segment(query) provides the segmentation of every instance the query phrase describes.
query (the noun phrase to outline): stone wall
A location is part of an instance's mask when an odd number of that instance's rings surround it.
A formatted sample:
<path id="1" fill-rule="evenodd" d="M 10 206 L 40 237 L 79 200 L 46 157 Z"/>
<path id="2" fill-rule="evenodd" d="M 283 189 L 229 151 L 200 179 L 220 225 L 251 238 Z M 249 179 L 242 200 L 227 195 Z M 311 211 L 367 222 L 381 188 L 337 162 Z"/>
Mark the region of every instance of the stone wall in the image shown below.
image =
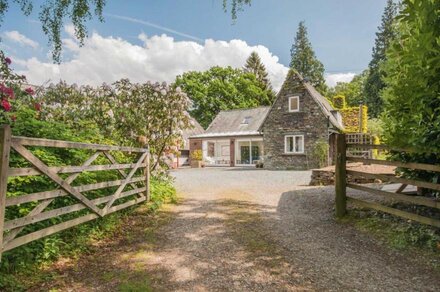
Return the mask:
<path id="1" fill-rule="evenodd" d="M 316 142 L 320 140 L 328 141 L 328 127 L 329 123 L 328 119 L 320 107 L 304 86 L 301 77 L 291 69 L 277 97 L 277 98 L 263 125 L 265 157 L 264 164 L 264 168 L 271 169 L 295 169 L 299 170 L 317 168 L 318 163 L 312 154 L 312 150 Z M 285 154 L 285 135 L 304 135 L 304 154 Z M 289 96 L 299 96 L 299 112 L 289 112 Z"/>

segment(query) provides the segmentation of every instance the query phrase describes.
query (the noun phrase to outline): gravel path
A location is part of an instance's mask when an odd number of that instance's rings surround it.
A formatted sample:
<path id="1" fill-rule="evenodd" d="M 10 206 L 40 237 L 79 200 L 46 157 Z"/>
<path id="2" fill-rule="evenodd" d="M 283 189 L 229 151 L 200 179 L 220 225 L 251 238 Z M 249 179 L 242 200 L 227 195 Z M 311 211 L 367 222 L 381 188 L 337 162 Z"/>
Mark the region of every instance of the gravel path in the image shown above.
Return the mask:
<path id="1" fill-rule="evenodd" d="M 175 207 L 176 217 L 172 222 L 164 227 L 162 231 L 166 238 L 163 242 L 161 254 L 155 263 L 170 272 L 171 278 L 157 284 L 165 290 L 231 290 L 242 291 L 269 290 L 273 291 L 288 290 L 363 291 L 437 291 L 440 286 L 440 273 L 431 270 L 417 259 L 399 253 L 384 246 L 366 234 L 361 233 L 348 225 L 336 223 L 333 219 L 333 187 L 307 187 L 311 172 L 275 171 L 222 168 L 188 169 L 174 171 L 178 193 L 184 198 L 183 203 Z"/>
<path id="2" fill-rule="evenodd" d="M 208 168 L 204 169 L 182 169 L 172 173 L 176 180 L 176 186 L 182 201 L 176 205 L 168 206 L 152 217 L 142 210 L 145 206 L 137 209 L 138 216 L 130 216 L 119 234 L 96 247 L 95 251 L 75 262 L 59 263 L 58 279 L 33 290 L 40 291 L 93 291 L 358 291 L 440 291 L 440 273 L 429 268 L 428 264 L 413 254 L 397 252 L 385 246 L 367 234 L 359 232 L 348 224 L 336 223 L 333 218 L 333 187 L 307 187 L 311 172 L 305 171 L 271 171 L 251 169 Z"/>

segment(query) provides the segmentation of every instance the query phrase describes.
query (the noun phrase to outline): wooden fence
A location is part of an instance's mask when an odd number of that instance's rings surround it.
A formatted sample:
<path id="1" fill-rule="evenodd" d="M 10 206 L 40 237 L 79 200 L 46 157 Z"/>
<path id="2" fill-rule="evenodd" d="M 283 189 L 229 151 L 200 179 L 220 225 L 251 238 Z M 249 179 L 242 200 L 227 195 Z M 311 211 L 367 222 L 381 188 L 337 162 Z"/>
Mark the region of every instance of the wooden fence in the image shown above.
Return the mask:
<path id="1" fill-rule="evenodd" d="M 341 219 L 346 213 L 347 209 L 346 205 L 347 201 L 359 206 L 373 209 L 411 220 L 437 227 L 440 227 L 440 221 L 435 219 L 390 207 L 376 202 L 365 201 L 360 199 L 347 196 L 347 188 L 353 189 L 384 197 L 393 200 L 440 209 L 440 201 L 435 199 L 419 196 L 412 196 L 401 192 L 409 185 L 433 190 L 440 191 L 440 184 L 395 176 L 391 176 L 380 174 L 355 171 L 346 169 L 346 162 L 360 162 L 366 164 L 372 164 L 385 165 L 403 168 L 436 172 L 440 172 L 440 166 L 431 164 L 393 161 L 353 157 L 347 156 L 348 148 L 352 147 L 370 149 L 378 149 L 386 151 L 407 152 L 413 152 L 412 150 L 406 149 L 392 149 L 384 145 L 352 144 L 346 144 L 346 139 L 345 134 L 338 134 L 336 138 L 337 148 L 335 182 L 335 189 L 336 195 L 335 202 L 336 216 Z M 347 174 L 356 177 L 365 177 L 393 183 L 403 184 L 395 192 L 392 192 L 369 187 L 369 186 L 351 183 L 347 183 Z"/>
<path id="2" fill-rule="evenodd" d="M 149 161 L 150 155 L 148 149 L 94 144 L 11 136 L 10 126 L 1 126 L 0 131 L 0 240 L 1 245 L 0 256 L 4 252 L 27 243 L 72 227 L 95 219 L 148 200 L 150 175 L 149 170 Z M 41 160 L 25 146 L 72 149 L 87 149 L 93 153 L 81 166 L 49 166 Z M 8 178 L 23 176 L 44 176 L 48 178 L 56 185 L 56 189 L 15 196 L 7 197 L 8 183 Z M 85 172 L 110 171 L 118 171 L 120 179 L 84 185 L 72 185 L 76 178 Z M 8 208 L 34 202 L 35 206 L 30 212 L 21 217 L 10 220 L 6 219 L 5 215 Z M 26 160 L 33 167 L 14 168 L 10 167 L 10 150 L 13 150 Z M 53 218 L 63 222 L 35 231 L 26 232 L 26 227 L 39 222 Z M 116 189 L 112 195 L 90 199 L 85 193 L 90 191 L 104 189 L 112 187 Z M 134 163 L 119 164 L 112 154 L 119 152 L 126 153 L 126 157 L 136 156 Z M 73 197 L 72 204 L 58 208 L 48 207 L 55 200 L 61 197 Z M 111 163 L 103 165 L 93 164 L 100 155 Z M 75 218 L 62 221 L 60 216 L 68 214 Z M 81 211 L 76 218 L 73 213 Z M 131 169 L 128 173 L 124 169 Z"/>
<path id="3" fill-rule="evenodd" d="M 366 144 L 370 145 L 374 144 L 374 140 L 372 135 L 368 133 L 347 133 L 346 136 L 346 144 L 354 145 L 361 144 Z M 347 155 L 356 157 L 369 158 L 373 158 L 373 150 L 360 147 L 351 147 L 347 148 Z"/>

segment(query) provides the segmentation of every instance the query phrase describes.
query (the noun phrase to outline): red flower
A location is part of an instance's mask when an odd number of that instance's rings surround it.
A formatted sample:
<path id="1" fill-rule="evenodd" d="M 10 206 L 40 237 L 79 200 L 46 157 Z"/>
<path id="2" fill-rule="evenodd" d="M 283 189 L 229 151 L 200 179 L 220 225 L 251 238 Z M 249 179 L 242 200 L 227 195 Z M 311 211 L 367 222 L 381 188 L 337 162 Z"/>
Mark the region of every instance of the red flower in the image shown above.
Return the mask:
<path id="1" fill-rule="evenodd" d="M 13 116 L 12 114 L 11 119 L 14 123 L 15 122 L 17 118 L 14 114 Z"/>
<path id="2" fill-rule="evenodd" d="M 34 90 L 30 87 L 29 87 L 25 89 L 26 90 L 24 91 L 30 95 L 34 95 L 35 94 Z"/>
<path id="3" fill-rule="evenodd" d="M 0 84 L 0 92 L 6 95 L 10 98 L 14 98 L 15 97 L 13 89 L 9 87 L 7 87 L 3 84 Z"/>
<path id="4" fill-rule="evenodd" d="M 14 92 L 12 88 L 7 88 L 9 87 L 5 88 L 4 93 L 9 96 L 9 97 L 13 99 L 15 97 Z"/>
<path id="5" fill-rule="evenodd" d="M 35 103 L 34 106 L 37 111 L 41 111 L 41 104 L 39 103 Z"/>
<path id="6" fill-rule="evenodd" d="M 12 61 L 9 57 L 7 57 L 6 56 L 5 61 L 9 66 L 12 62 Z"/>
<path id="7" fill-rule="evenodd" d="M 11 110 L 11 106 L 8 100 L 4 99 L 3 99 L 1 103 L 2 106 L 6 112 L 10 111 Z"/>

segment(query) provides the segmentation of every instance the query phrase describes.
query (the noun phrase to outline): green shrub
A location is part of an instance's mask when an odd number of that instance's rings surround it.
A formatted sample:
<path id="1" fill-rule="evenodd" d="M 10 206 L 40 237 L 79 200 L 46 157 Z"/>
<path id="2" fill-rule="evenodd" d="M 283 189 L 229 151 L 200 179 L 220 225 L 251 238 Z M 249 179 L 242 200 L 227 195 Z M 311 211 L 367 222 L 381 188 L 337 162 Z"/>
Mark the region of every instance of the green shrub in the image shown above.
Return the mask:
<path id="1" fill-rule="evenodd" d="M 345 96 L 342 95 L 338 95 L 333 97 L 333 105 L 335 109 L 342 109 L 346 108 L 346 100 Z"/>
<path id="2" fill-rule="evenodd" d="M 27 279 L 30 283 L 41 281 L 41 277 L 46 277 L 47 275 L 39 271 L 39 268 L 55 260 L 60 257 L 75 257 L 89 249 L 92 242 L 98 240 L 109 237 L 123 224 L 124 218 L 130 215 L 137 207 L 135 206 L 92 221 L 30 243 L 4 253 L 2 259 L 0 266 L 0 290 L 13 291 L 18 291 L 25 290 L 27 285 L 22 280 Z M 151 183 L 151 197 L 150 202 L 146 203 L 150 211 L 155 212 L 164 202 L 176 202 L 176 192 L 171 180 L 160 178 L 152 178 Z"/>
<path id="3" fill-rule="evenodd" d="M 203 159 L 203 155 L 202 150 L 194 150 L 191 154 L 191 159 L 198 161 L 202 161 Z"/>
<path id="4" fill-rule="evenodd" d="M 319 168 L 327 166 L 328 164 L 329 146 L 327 141 L 323 139 L 319 139 L 314 145 L 311 152 L 312 159 L 314 162 Z"/>

